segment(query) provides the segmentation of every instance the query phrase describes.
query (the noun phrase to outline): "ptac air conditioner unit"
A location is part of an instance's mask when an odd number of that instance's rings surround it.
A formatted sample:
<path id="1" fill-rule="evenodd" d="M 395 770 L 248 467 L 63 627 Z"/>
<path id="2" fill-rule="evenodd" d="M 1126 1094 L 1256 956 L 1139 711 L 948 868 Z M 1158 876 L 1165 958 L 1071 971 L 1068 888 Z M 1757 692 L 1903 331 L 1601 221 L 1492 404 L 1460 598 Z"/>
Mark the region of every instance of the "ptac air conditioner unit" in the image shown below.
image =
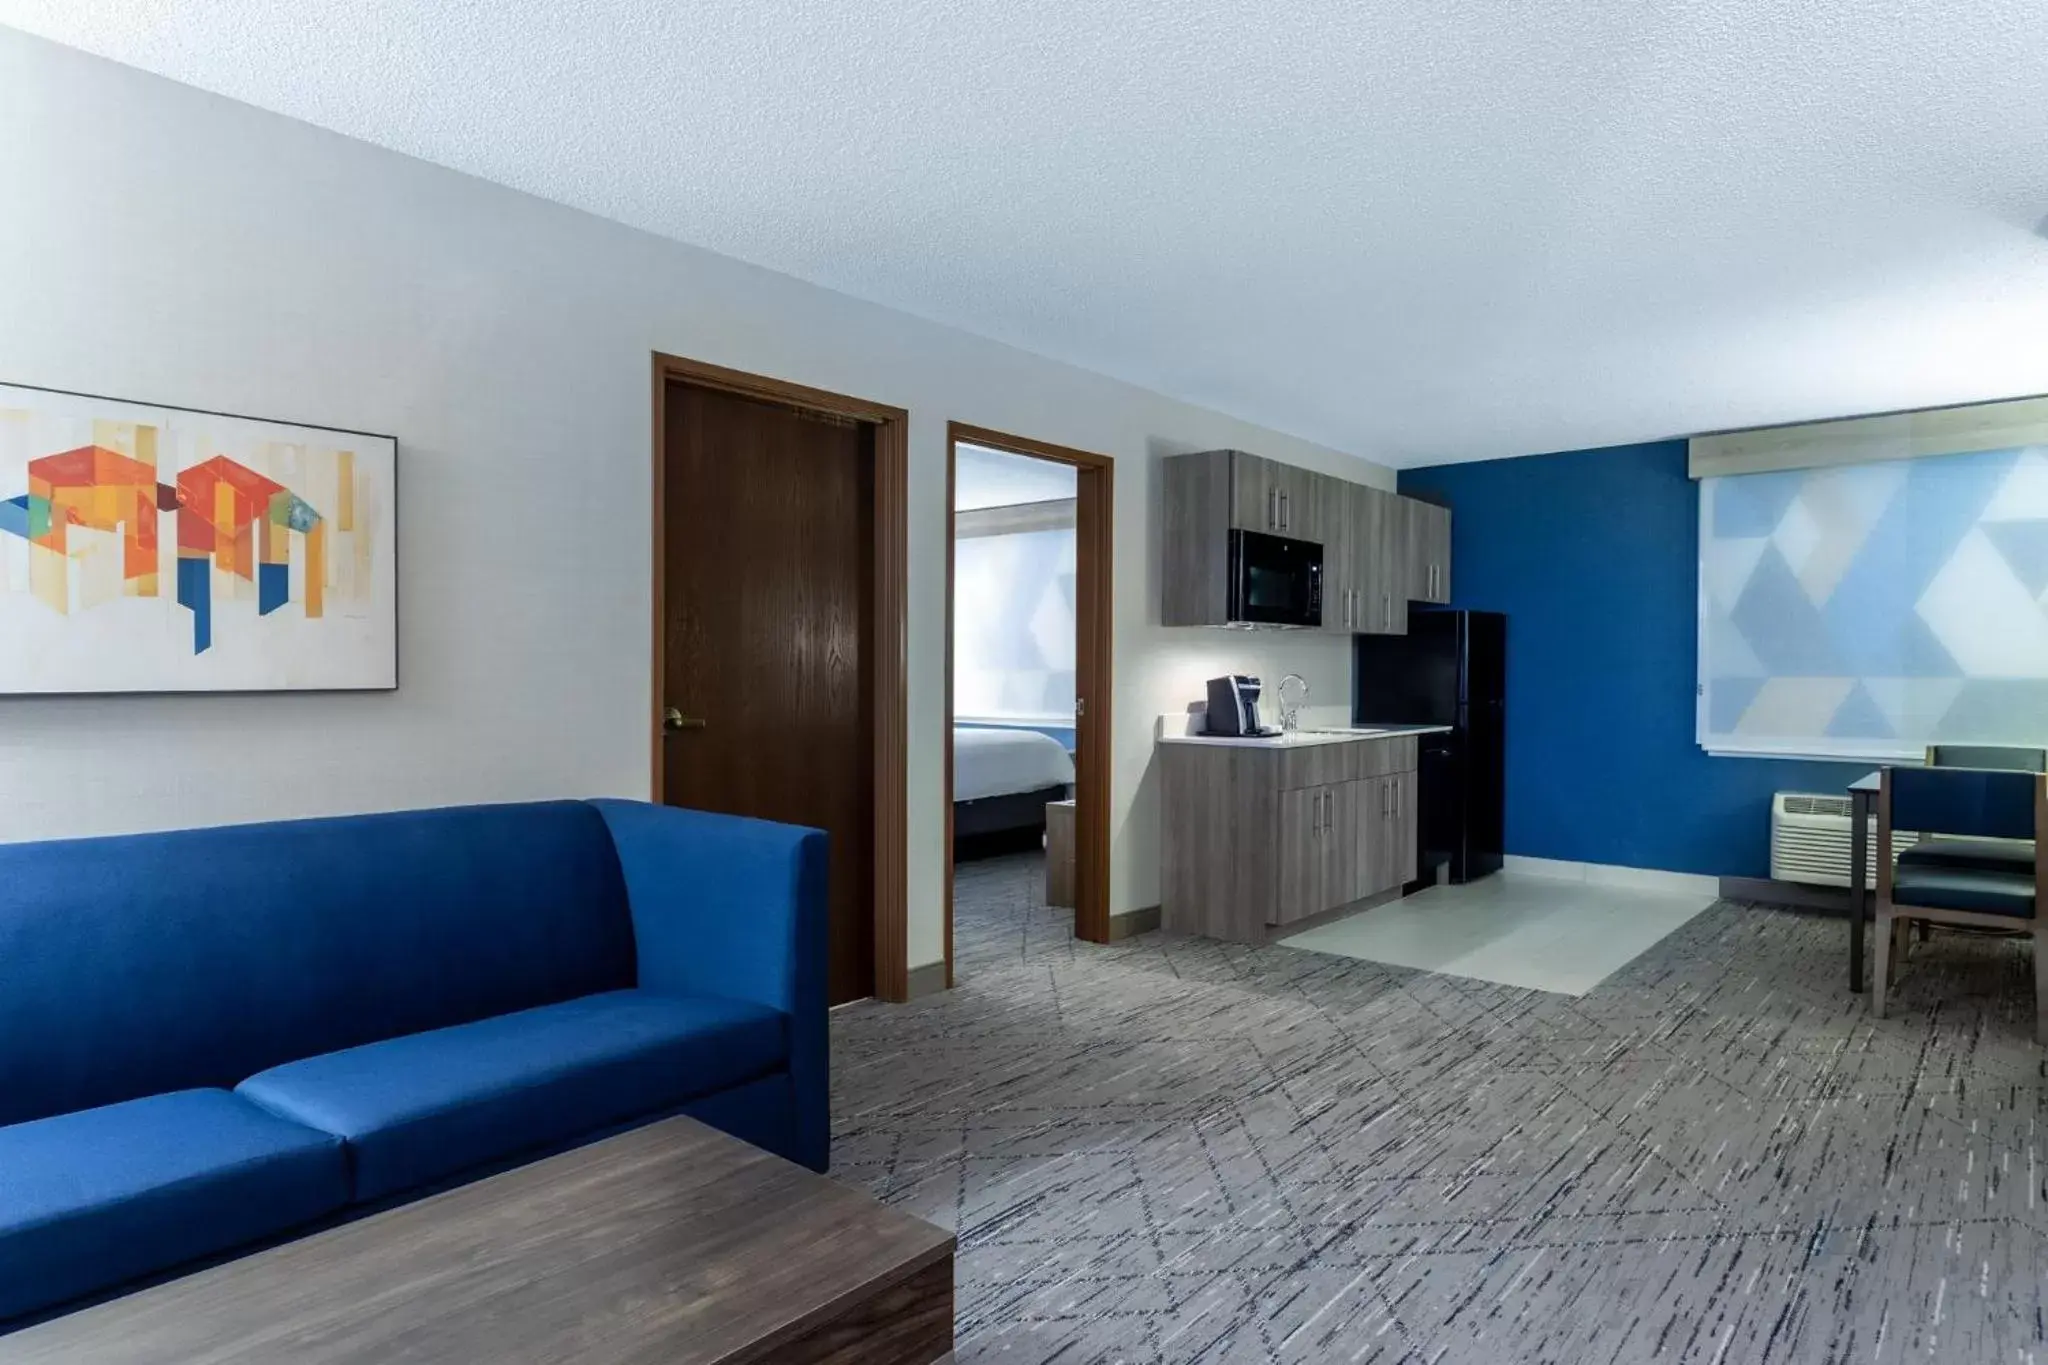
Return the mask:
<path id="1" fill-rule="evenodd" d="M 1778 881 L 1848 888 L 1851 845 L 1852 804 L 1849 796 L 1790 792 L 1776 793 L 1771 816 L 1771 877 Z M 1876 871 L 1876 823 L 1874 814 L 1862 835 L 1867 841 L 1866 884 L 1874 887 Z M 1895 850 L 1917 842 L 1917 835 L 1895 831 Z"/>

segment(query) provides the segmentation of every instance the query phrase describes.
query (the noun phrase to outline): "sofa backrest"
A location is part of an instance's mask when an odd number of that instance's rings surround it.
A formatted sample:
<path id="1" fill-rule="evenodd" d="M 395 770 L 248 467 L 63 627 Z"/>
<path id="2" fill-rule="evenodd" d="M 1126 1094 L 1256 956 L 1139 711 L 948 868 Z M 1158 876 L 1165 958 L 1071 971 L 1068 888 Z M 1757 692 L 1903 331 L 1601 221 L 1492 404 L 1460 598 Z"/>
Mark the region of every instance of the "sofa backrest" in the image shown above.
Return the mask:
<path id="1" fill-rule="evenodd" d="M 633 984 L 634 948 L 622 874 L 602 815 L 579 801 L 431 810 L 0 847 L 0 1125 L 183 1088 L 234 1085 L 257 1071 L 291 1060 Z"/>

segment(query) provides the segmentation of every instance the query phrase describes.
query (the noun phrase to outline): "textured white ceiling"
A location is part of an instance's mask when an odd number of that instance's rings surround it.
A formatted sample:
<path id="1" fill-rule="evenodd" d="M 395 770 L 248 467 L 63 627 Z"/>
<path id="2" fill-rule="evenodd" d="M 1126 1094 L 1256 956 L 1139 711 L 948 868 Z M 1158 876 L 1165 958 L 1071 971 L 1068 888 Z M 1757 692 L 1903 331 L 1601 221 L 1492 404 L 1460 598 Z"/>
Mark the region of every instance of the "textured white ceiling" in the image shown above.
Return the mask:
<path id="1" fill-rule="evenodd" d="M 2048 43 L 2041 0 L 1017 0 L 900 0 L 866 7 L 819 0 L 326 0 L 0 0 L 0 21 L 406 152 L 1394 464 L 1423 464 L 2048 390 L 2048 243 L 2033 231 L 2048 211 Z"/>

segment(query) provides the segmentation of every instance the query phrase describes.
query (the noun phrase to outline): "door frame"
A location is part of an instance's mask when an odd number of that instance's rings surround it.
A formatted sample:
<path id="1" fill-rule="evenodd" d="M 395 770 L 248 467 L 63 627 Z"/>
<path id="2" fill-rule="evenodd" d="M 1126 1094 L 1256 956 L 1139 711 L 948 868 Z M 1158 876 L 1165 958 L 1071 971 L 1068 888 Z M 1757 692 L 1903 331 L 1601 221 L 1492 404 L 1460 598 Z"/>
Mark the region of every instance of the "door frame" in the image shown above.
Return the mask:
<path id="1" fill-rule="evenodd" d="M 1076 746 L 1082 760 L 1077 773 L 1075 937 L 1098 944 L 1110 943 L 1110 846 L 1114 545 L 1114 463 L 1112 458 L 949 420 L 946 445 L 946 534 L 943 769 L 946 821 L 944 859 L 944 918 L 946 982 L 950 989 L 954 979 L 954 645 L 957 446 L 963 443 L 1062 464 L 1077 469 L 1076 686 L 1084 707 L 1076 719 Z"/>
<path id="2" fill-rule="evenodd" d="M 874 428 L 872 660 L 872 716 L 874 824 L 873 874 L 874 996 L 897 1003 L 908 999 L 907 804 L 907 597 L 908 413 L 903 409 L 655 351 L 652 358 L 653 588 L 650 644 L 652 687 L 649 730 L 652 801 L 664 800 L 664 757 L 660 713 L 665 695 L 664 613 L 666 528 L 665 523 L 666 392 L 671 384 L 679 383 L 867 423 Z"/>

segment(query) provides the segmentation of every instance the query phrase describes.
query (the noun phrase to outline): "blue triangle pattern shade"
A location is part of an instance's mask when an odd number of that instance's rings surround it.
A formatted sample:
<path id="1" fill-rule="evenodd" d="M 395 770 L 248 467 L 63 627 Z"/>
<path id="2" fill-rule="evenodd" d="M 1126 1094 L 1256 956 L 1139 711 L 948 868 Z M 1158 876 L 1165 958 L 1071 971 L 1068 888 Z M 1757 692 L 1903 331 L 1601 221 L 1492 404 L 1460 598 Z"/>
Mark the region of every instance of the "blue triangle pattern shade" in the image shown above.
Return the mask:
<path id="1" fill-rule="evenodd" d="M 1896 737 L 1891 722 L 1877 705 L 1862 683 L 1858 682 L 1835 712 L 1826 730 L 1827 737 L 1844 739 L 1887 739 Z"/>
<path id="2" fill-rule="evenodd" d="M 1717 678 L 1709 684 L 1708 699 L 1708 725 L 1713 732 L 1725 734 L 1734 732 L 1744 714 L 1764 685 L 1765 679 L 1758 677 Z"/>
<path id="3" fill-rule="evenodd" d="M 1777 677 L 1829 676 L 1839 672 L 1839 664 L 1829 646 L 1829 633 L 1818 609 L 1811 603 L 1776 545 L 1766 547 L 1728 618 L 1731 625 L 1740 632 L 1768 674 Z"/>
<path id="4" fill-rule="evenodd" d="M 2037 598 L 2048 591 L 2048 520 L 1988 522 L 1981 528 L 2028 592 Z"/>
<path id="5" fill-rule="evenodd" d="M 1804 471 L 1783 471 L 1720 480 L 1715 494 L 1712 536 L 1717 539 L 1753 538 L 1770 535 L 1802 486 Z"/>
<path id="6" fill-rule="evenodd" d="M 1704 480 L 1701 561 L 1720 575 L 1701 596 L 1699 740 L 1709 748 L 1743 749 L 1745 722 L 1760 695 L 1771 702 L 1750 726 L 1771 725 L 1773 745 L 1809 739 L 1818 753 L 1852 741 L 1910 752 L 1931 741 L 2040 744 L 2048 733 L 2048 519 L 2031 515 L 2026 480 L 2013 481 L 2020 450 L 2010 449 Z M 1788 720 L 1820 729 L 1809 737 L 1782 733 Z"/>

